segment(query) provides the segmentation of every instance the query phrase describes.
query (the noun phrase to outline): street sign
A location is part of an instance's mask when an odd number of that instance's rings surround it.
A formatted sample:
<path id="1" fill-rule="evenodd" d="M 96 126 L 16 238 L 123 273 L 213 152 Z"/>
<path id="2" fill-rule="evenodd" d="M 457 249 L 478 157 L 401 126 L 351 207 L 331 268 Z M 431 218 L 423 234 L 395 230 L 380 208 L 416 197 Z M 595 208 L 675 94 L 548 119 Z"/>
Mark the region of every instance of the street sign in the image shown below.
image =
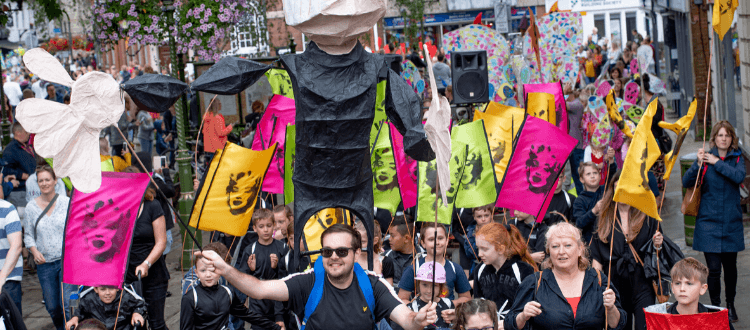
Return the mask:
<path id="1" fill-rule="evenodd" d="M 503 33 L 510 33 L 510 6 L 506 5 L 503 1 L 497 1 L 494 3 L 495 17 L 495 27 L 498 32 Z"/>

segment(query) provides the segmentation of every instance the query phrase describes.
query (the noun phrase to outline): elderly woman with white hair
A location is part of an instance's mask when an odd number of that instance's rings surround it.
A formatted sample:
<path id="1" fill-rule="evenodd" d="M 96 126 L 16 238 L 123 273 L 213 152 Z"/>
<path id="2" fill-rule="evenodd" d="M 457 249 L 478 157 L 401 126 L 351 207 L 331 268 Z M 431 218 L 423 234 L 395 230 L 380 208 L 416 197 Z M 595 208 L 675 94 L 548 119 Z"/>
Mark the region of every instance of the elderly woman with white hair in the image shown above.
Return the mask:
<path id="1" fill-rule="evenodd" d="M 624 329 L 626 322 L 626 315 L 620 304 L 619 294 L 613 285 L 608 288 L 607 276 L 590 267 L 587 250 L 581 238 L 581 231 L 570 223 L 561 222 L 550 227 L 546 234 L 546 252 L 549 256 L 542 264 L 543 270 L 525 278 L 518 291 L 514 303 L 504 321 L 504 329 L 522 329 L 526 328 L 543 329 L 601 329 L 605 326 L 610 329 Z"/>

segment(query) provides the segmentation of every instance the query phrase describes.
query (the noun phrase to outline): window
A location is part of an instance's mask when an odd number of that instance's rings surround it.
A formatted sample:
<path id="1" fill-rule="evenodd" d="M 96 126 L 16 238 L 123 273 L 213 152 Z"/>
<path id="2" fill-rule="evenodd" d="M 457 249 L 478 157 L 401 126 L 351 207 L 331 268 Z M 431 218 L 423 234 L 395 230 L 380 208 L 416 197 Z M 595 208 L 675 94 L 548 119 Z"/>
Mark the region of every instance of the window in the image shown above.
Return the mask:
<path id="1" fill-rule="evenodd" d="M 230 55 L 265 56 L 269 55 L 268 36 L 261 27 L 266 26 L 265 18 L 260 13 L 257 3 L 253 1 L 249 2 L 250 8 L 240 20 L 232 29 L 231 36 L 231 48 Z"/>
<path id="2" fill-rule="evenodd" d="M 607 37 L 606 33 L 605 22 L 605 15 L 603 14 L 597 14 L 595 15 L 594 16 L 594 24 L 597 30 L 598 30 L 597 34 L 598 38 L 603 38 Z"/>
<path id="3" fill-rule="evenodd" d="M 627 31 L 624 32 L 627 34 L 627 40 L 629 41 L 633 41 L 634 39 L 634 35 L 633 37 L 632 31 L 637 29 L 636 20 L 636 13 L 634 12 L 629 12 L 627 13 L 626 14 L 626 27 Z"/>

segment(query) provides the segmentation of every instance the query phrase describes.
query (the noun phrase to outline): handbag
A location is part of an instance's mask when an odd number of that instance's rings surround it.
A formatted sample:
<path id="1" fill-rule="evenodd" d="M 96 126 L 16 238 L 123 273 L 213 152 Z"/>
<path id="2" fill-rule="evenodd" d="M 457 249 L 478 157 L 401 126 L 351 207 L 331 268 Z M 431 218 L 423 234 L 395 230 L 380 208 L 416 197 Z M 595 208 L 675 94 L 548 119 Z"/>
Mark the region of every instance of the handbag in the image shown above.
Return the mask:
<path id="1" fill-rule="evenodd" d="M 705 169 L 700 177 L 699 175 L 697 184 L 693 187 L 686 188 L 686 193 L 683 199 L 681 206 L 681 211 L 684 215 L 689 216 L 697 216 L 698 214 L 701 198 L 701 187 L 703 179 L 703 175 L 705 175 Z"/>

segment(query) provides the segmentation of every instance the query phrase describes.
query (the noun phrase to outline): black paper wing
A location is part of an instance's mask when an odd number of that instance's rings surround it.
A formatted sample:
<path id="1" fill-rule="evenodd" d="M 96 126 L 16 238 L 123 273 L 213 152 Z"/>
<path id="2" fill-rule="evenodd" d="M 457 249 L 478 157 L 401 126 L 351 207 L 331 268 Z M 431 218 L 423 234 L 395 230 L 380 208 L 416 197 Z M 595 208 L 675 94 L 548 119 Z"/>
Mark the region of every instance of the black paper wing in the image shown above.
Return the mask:
<path id="1" fill-rule="evenodd" d="M 136 77 L 123 84 L 122 88 L 132 99 L 140 109 L 155 112 L 164 112 L 168 110 L 188 88 L 187 84 L 177 79 L 167 75 L 155 74 L 145 74 Z"/>
<path id="2" fill-rule="evenodd" d="M 193 82 L 191 87 L 193 91 L 201 91 L 215 94 L 226 95 L 232 95 L 240 93 L 260 79 L 272 66 L 252 61 L 229 56 L 223 58 L 215 64 Z"/>

